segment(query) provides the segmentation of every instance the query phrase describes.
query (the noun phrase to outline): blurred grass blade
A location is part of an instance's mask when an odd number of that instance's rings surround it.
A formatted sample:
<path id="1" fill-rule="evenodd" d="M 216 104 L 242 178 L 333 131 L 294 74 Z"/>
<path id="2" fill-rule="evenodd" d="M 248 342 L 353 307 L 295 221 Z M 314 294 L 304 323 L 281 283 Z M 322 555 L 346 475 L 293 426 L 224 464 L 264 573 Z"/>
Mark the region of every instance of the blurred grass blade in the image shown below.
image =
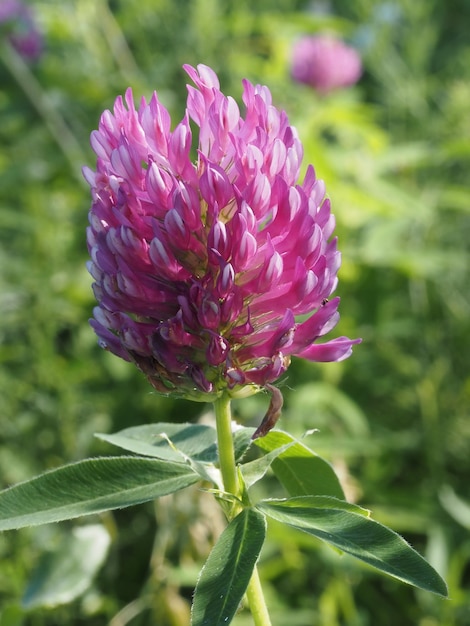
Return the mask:
<path id="1" fill-rule="evenodd" d="M 272 430 L 264 437 L 254 440 L 254 444 L 266 451 L 270 452 L 287 444 L 292 443 L 290 447 L 281 453 L 272 463 L 272 469 L 283 486 L 291 496 L 316 495 L 328 495 L 344 500 L 344 493 L 338 478 L 330 464 L 286 432 L 276 430 Z"/>
<path id="2" fill-rule="evenodd" d="M 47 551 L 42 555 L 25 592 L 21 605 L 28 610 L 38 607 L 50 607 L 68 603 L 82 595 L 91 585 L 94 577 L 106 558 L 110 544 L 110 536 L 104 527 L 99 524 L 94 524 L 77 527 L 63 534 L 61 540 L 55 547 L 53 551 Z"/>
<path id="3" fill-rule="evenodd" d="M 245 509 L 231 521 L 212 550 L 201 572 L 196 588 L 193 602 L 191 626 L 225 626 L 229 624 L 238 608 L 247 587 L 265 538 L 266 528 L 266 521 L 263 514 L 253 509 Z"/>
<path id="4" fill-rule="evenodd" d="M 442 596 L 447 596 L 446 584 L 433 568 L 403 538 L 393 531 L 364 515 L 365 510 L 346 502 L 326 497 L 298 497 L 285 500 L 266 500 L 256 505 L 259 510 L 276 520 L 315 536 L 320 539 L 401 581 Z"/>
<path id="5" fill-rule="evenodd" d="M 464 500 L 456 494 L 454 490 L 449 485 L 445 485 L 441 490 L 439 494 L 439 498 L 442 505 L 446 511 L 455 521 L 468 530 L 470 530 L 470 502 Z"/>
<path id="6" fill-rule="evenodd" d="M 0 492 L 0 530 L 5 530 L 60 521 L 107 510 L 121 508 L 145 502 L 176 491 L 197 482 L 199 478 L 189 466 L 185 464 L 137 457 L 105 457 L 85 460 L 56 469 Z"/>

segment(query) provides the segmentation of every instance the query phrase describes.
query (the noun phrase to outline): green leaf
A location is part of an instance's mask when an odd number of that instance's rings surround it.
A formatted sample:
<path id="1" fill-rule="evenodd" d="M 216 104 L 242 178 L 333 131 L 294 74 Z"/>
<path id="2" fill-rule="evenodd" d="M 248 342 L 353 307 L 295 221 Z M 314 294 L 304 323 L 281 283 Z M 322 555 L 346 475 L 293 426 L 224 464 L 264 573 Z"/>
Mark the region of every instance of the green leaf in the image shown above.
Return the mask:
<path id="1" fill-rule="evenodd" d="M 270 452 L 289 443 L 294 443 L 289 448 L 280 454 L 278 458 L 273 461 L 272 468 L 280 482 L 291 496 L 314 495 L 326 495 L 341 499 L 345 497 L 339 481 L 331 465 L 289 434 L 279 430 L 272 430 L 264 437 L 254 440 L 255 445 L 266 451 Z"/>
<path id="2" fill-rule="evenodd" d="M 305 496 L 282 500 L 268 500 L 258 503 L 257 508 L 272 518 L 317 537 L 389 575 L 411 585 L 447 597 L 446 584 L 433 568 L 400 536 L 393 531 L 364 515 L 367 511 L 343 501 L 328 497 Z"/>
<path id="3" fill-rule="evenodd" d="M 235 458 L 236 462 L 240 462 L 245 454 L 252 443 L 252 436 L 256 430 L 255 428 L 241 427 L 237 427 L 233 432 L 233 441 Z"/>
<path id="4" fill-rule="evenodd" d="M 214 483 L 221 490 L 222 484 L 219 470 L 214 466 L 218 463 L 217 434 L 213 426 L 185 423 L 181 424 L 167 423 L 159 423 L 128 428 L 113 434 L 96 434 L 97 437 L 121 448 L 142 455 L 182 463 L 188 462 L 203 480 Z M 241 427 L 234 431 L 233 436 L 235 459 L 240 460 L 250 445 L 254 429 Z"/>
<path id="5" fill-rule="evenodd" d="M 22 601 L 22 606 L 26 609 L 55 606 L 70 602 L 84 593 L 90 586 L 95 575 L 105 560 L 110 544 L 110 537 L 103 525 L 97 524 L 76 527 L 62 536 L 61 540 L 52 551 L 45 552 L 41 558 L 33 574 Z"/>
<path id="6" fill-rule="evenodd" d="M 176 491 L 195 483 L 200 479 L 189 466 L 184 464 L 145 458 L 123 456 L 88 459 L 53 470 L 0 492 L 0 530 L 5 530 L 60 521 L 112 509 L 121 508 L 145 502 Z"/>
<path id="7" fill-rule="evenodd" d="M 127 428 L 114 434 L 106 434 L 98 433 L 94 435 L 101 439 L 128 451 L 138 454 L 181 463 L 181 456 L 178 451 L 194 460 L 214 464 L 218 462 L 216 429 L 208 425 L 186 423 L 180 424 L 158 422 L 160 423 Z M 251 438 L 255 428 L 237 427 L 233 433 L 235 460 L 239 461 L 251 444 Z"/>
<path id="8" fill-rule="evenodd" d="M 179 451 L 184 455 L 198 461 L 213 463 L 217 462 L 216 430 L 212 426 L 186 423 L 181 424 L 167 423 L 158 423 L 128 428 L 113 434 L 96 434 L 97 437 L 121 448 L 137 454 L 178 462 L 183 460 Z"/>
<path id="9" fill-rule="evenodd" d="M 253 509 L 245 509 L 231 521 L 212 550 L 202 570 L 196 587 L 192 609 L 191 626 L 225 626 L 230 623 L 239 606 L 247 587 L 265 538 L 266 530 L 266 521 L 263 514 Z"/>
<path id="10" fill-rule="evenodd" d="M 240 469 L 245 487 L 249 489 L 254 484 L 263 478 L 275 459 L 277 458 L 294 443 L 291 443 L 276 449 L 259 458 L 244 464 L 240 466 Z"/>

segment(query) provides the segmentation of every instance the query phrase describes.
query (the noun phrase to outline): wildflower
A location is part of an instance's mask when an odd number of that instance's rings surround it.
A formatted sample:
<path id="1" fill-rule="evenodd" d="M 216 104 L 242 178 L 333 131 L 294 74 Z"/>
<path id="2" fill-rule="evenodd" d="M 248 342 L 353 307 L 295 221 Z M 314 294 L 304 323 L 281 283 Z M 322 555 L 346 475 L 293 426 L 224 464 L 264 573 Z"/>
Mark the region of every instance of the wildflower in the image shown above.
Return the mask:
<path id="1" fill-rule="evenodd" d="M 93 192 L 87 240 L 91 258 L 89 270 L 94 280 L 94 292 L 98 303 L 91 323 L 102 347 L 127 360 L 135 363 L 159 392 L 196 399 L 212 399 L 227 391 L 233 395 L 248 395 L 275 381 L 287 368 L 293 355 L 316 361 L 339 361 L 349 356 L 354 342 L 344 336 L 321 344 L 315 343 L 338 323 L 338 297 L 327 301 L 336 287 L 340 256 L 333 238 L 334 220 L 322 181 L 317 180 L 312 166 L 308 167 L 303 184 L 297 184 L 303 148 L 285 113 L 274 108 L 268 88 L 243 81 L 244 118 L 234 99 L 221 93 L 217 75 L 208 66 L 184 67 L 197 87 L 188 86 L 187 110 L 181 122 L 171 132 L 169 114 L 154 92 L 148 104 L 144 98 L 137 109 L 130 89 L 115 101 L 113 113 L 105 110 L 90 142 L 97 156 L 96 171 L 84 167 L 84 175 Z M 193 156 L 190 120 L 200 129 L 196 152 Z"/>
<path id="2" fill-rule="evenodd" d="M 300 39 L 295 43 L 292 53 L 291 76 L 295 81 L 309 85 L 321 93 L 326 93 L 339 88 L 355 84 L 359 79 L 362 73 L 362 66 L 361 59 L 357 51 L 343 42 L 331 36 L 322 35 L 320 36 L 307 36 Z"/>
<path id="3" fill-rule="evenodd" d="M 43 48 L 43 39 L 41 34 L 37 29 L 31 9 L 19 0 L 0 0 L 0 32 L 5 33 L 8 41 L 25 60 L 37 60 L 41 53 Z"/>

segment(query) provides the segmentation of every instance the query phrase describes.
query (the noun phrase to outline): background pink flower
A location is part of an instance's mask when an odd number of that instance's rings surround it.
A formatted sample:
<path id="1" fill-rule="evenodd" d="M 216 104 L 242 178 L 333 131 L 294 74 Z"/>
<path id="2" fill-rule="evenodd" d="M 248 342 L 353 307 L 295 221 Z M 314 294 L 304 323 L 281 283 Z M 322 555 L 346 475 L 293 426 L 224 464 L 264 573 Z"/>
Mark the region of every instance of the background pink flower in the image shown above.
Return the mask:
<path id="1" fill-rule="evenodd" d="M 203 65 L 184 67 L 197 87 L 189 86 L 186 114 L 174 130 L 170 130 L 170 116 L 155 92 L 148 104 L 143 98 L 137 109 L 130 90 L 116 101 L 113 112 L 104 111 L 97 131 L 92 132 L 91 143 L 97 157 L 96 170 L 83 169 L 92 191 L 88 244 L 91 257 L 89 267 L 98 304 L 91 322 L 103 347 L 123 358 L 134 362 L 160 392 L 205 399 L 228 389 L 233 393 L 254 391 L 276 380 L 288 367 L 292 354 L 315 361 L 338 361 L 350 355 L 353 341 L 343 337 L 322 344 L 316 342 L 337 324 L 339 298 L 328 300 L 336 287 L 340 255 L 331 236 L 335 226 L 323 185 L 310 165 L 302 184 L 297 184 L 303 150 L 294 128 L 289 125 L 287 115 L 273 106 L 268 88 L 243 81 L 246 113 L 243 118 L 236 101 L 220 92 L 218 78 L 211 69 Z M 194 152 L 190 119 L 200 129 Z"/>
<path id="2" fill-rule="evenodd" d="M 294 44 L 292 52 L 291 73 L 292 78 L 298 82 L 306 84 L 323 93 L 355 84 L 359 79 L 362 73 L 362 66 L 361 59 L 357 51 L 340 40 L 330 36 L 323 35 L 319 36 L 307 36 L 300 39 Z"/>
<path id="3" fill-rule="evenodd" d="M 0 32 L 6 33 L 7 38 L 10 43 L 22 57 L 28 60 L 35 60 L 41 55 L 43 48 L 43 38 L 36 25 L 31 9 L 19 0 L 0 0 Z"/>

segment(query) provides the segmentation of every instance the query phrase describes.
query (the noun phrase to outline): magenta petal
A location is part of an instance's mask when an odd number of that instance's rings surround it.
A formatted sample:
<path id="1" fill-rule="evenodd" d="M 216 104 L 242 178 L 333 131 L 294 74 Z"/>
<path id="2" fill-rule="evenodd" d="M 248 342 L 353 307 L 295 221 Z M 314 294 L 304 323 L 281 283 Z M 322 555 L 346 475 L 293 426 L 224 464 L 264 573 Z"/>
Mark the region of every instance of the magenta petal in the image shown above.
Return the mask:
<path id="1" fill-rule="evenodd" d="M 216 220 L 209 231 L 208 238 L 208 247 L 210 250 L 214 250 L 219 254 L 221 258 L 226 259 L 228 258 L 230 249 L 229 237 L 227 231 L 225 223 L 219 220 Z"/>
<path id="2" fill-rule="evenodd" d="M 244 359 L 252 359 L 262 357 L 276 356 L 281 352 L 291 353 L 289 349 L 291 347 L 295 331 L 295 319 L 292 311 L 288 309 L 279 324 L 272 324 L 263 332 L 253 333 L 251 337 L 247 338 L 246 345 L 239 350 L 238 357 Z"/>
<path id="3" fill-rule="evenodd" d="M 346 337 L 339 337 L 323 344 L 314 344 L 302 351 L 297 353 L 296 356 L 318 362 L 326 362 L 341 361 L 347 358 L 351 355 L 353 345 L 361 343 L 361 339 L 350 340 Z"/>
<path id="4" fill-rule="evenodd" d="M 122 345 L 118 337 L 109 330 L 101 325 L 93 319 L 91 319 L 90 324 L 95 331 L 98 337 L 100 347 L 113 353 L 114 354 L 127 361 L 131 360 L 127 351 Z"/>
<path id="5" fill-rule="evenodd" d="M 217 366 L 224 362 L 229 352 L 230 348 L 229 344 L 224 338 L 219 335 L 213 335 L 211 337 L 209 345 L 206 352 L 207 359 L 210 365 Z"/>
<path id="6" fill-rule="evenodd" d="M 340 299 L 337 297 L 319 307 L 318 311 L 305 321 L 298 325 L 293 343 L 289 351 L 289 354 L 299 355 L 303 350 L 319 337 L 324 335 L 335 327 L 339 320 L 339 315 L 337 311 Z"/>
<path id="7" fill-rule="evenodd" d="M 196 69 L 186 64 L 182 66 L 193 81 L 198 87 L 206 87 L 213 88 L 217 90 L 219 89 L 219 81 L 217 76 L 215 72 L 209 67 L 203 64 L 198 64 Z"/>
<path id="8" fill-rule="evenodd" d="M 200 186 L 200 192 L 210 207 L 216 204 L 222 209 L 226 206 L 233 197 L 233 188 L 226 174 L 222 168 L 212 163 L 207 163 L 204 172 L 200 178 L 199 182 Z"/>

